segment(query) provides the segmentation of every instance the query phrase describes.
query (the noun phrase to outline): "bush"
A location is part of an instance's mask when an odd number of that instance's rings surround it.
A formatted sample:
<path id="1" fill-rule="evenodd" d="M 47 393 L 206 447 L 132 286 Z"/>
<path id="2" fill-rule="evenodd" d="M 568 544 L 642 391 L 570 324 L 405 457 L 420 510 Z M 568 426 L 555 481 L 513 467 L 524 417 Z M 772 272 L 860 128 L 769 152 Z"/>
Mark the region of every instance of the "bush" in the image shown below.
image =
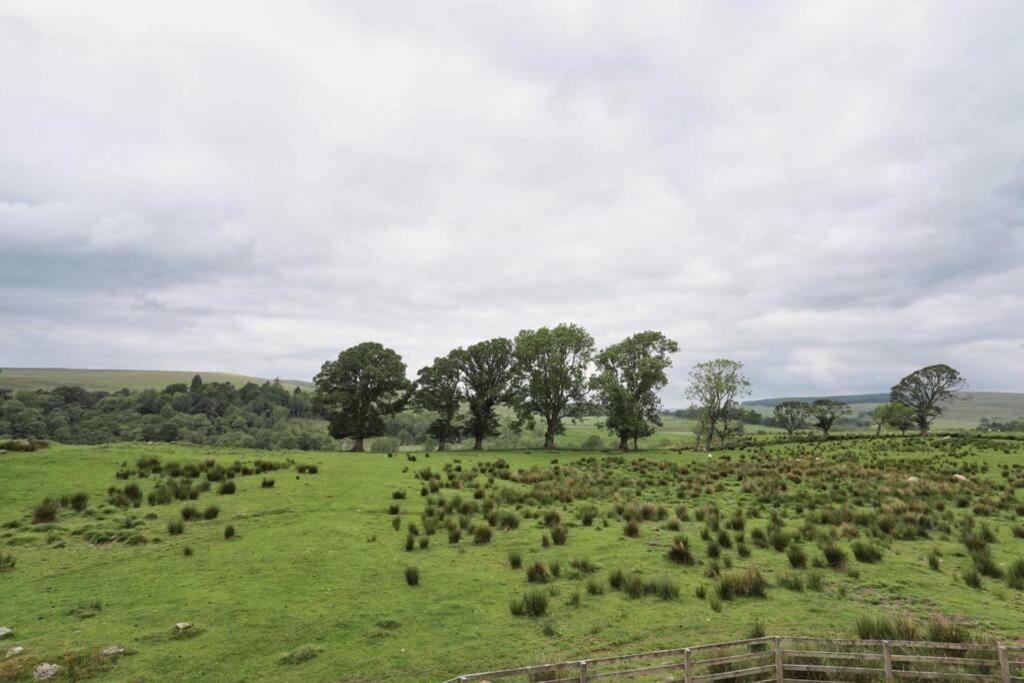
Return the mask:
<path id="1" fill-rule="evenodd" d="M 696 562 L 689 548 L 687 540 L 684 538 L 682 539 L 677 539 L 670 548 L 667 554 L 669 560 L 677 564 L 691 566 Z"/>
<path id="2" fill-rule="evenodd" d="M 207 520 L 212 520 L 217 518 L 219 514 L 219 507 L 215 505 L 211 505 L 206 507 L 203 513 L 203 517 Z"/>
<path id="3" fill-rule="evenodd" d="M 16 559 L 14 555 L 9 553 L 0 553 L 0 572 L 6 572 L 13 571 L 16 565 Z"/>
<path id="4" fill-rule="evenodd" d="M 992 557 L 987 546 L 971 553 L 972 560 L 975 570 L 983 576 L 999 579 L 1003 578 L 1003 572 Z"/>
<path id="5" fill-rule="evenodd" d="M 1018 558 L 1011 563 L 1006 574 L 1007 578 L 1008 587 L 1018 590 L 1024 590 L 1024 559 Z"/>
<path id="6" fill-rule="evenodd" d="M 940 571 L 940 564 L 941 552 L 938 548 L 934 548 L 929 552 L 928 559 L 928 564 L 931 569 L 935 571 Z"/>
<path id="7" fill-rule="evenodd" d="M 980 574 L 972 567 L 963 573 L 963 580 L 967 586 L 977 589 L 981 589 L 982 585 Z"/>
<path id="8" fill-rule="evenodd" d="M 224 530 L 224 539 L 230 539 L 235 537 L 236 533 L 235 528 L 231 525 L 227 525 Z"/>
<path id="9" fill-rule="evenodd" d="M 751 568 L 744 571 L 730 572 L 720 576 L 715 585 L 716 594 L 723 600 L 731 600 L 737 597 L 754 597 L 761 598 L 766 596 L 767 583 L 757 568 Z"/>
<path id="10" fill-rule="evenodd" d="M 515 597 L 511 599 L 509 605 L 511 614 L 518 616 L 526 615 L 533 617 L 538 617 L 546 614 L 548 605 L 549 597 L 547 591 L 540 589 L 532 589 L 527 591 L 521 596 Z"/>
<path id="11" fill-rule="evenodd" d="M 874 546 L 861 541 L 856 541 L 851 544 L 851 549 L 855 557 L 859 562 L 868 563 L 878 563 L 882 558 L 882 553 Z"/>
<path id="12" fill-rule="evenodd" d="M 605 591 L 603 583 L 595 577 L 591 577 L 586 584 L 587 592 L 591 595 L 599 595 L 604 594 Z"/>
<path id="13" fill-rule="evenodd" d="M 919 640 L 919 635 L 917 625 L 911 618 L 899 615 L 863 616 L 857 619 L 856 626 L 858 638 L 864 640 Z"/>
<path id="14" fill-rule="evenodd" d="M 406 582 L 409 586 L 418 586 L 420 579 L 419 569 L 414 566 L 406 567 L 404 574 Z"/>
<path id="15" fill-rule="evenodd" d="M 200 513 L 195 507 L 190 505 L 185 505 L 187 506 L 182 507 L 180 514 L 184 521 L 194 521 L 200 517 Z"/>
<path id="16" fill-rule="evenodd" d="M 822 551 L 828 566 L 833 569 L 840 569 L 845 568 L 847 561 L 847 556 L 845 551 L 835 543 L 829 543 L 822 547 Z"/>
<path id="17" fill-rule="evenodd" d="M 798 569 L 804 569 L 807 565 L 807 557 L 801 546 L 794 544 L 789 545 L 787 552 L 787 556 L 791 567 Z"/>
<path id="18" fill-rule="evenodd" d="M 808 589 L 817 592 L 823 591 L 824 586 L 824 582 L 822 574 L 817 571 L 811 571 L 807 577 L 807 585 Z"/>
<path id="19" fill-rule="evenodd" d="M 70 499 L 70 504 L 73 510 L 77 512 L 81 512 L 85 511 L 88 505 L 89 495 L 83 492 L 79 492 L 72 495 Z"/>
<path id="20" fill-rule="evenodd" d="M 492 537 L 492 530 L 490 526 L 485 524 L 481 524 L 474 529 L 474 544 L 480 545 L 481 544 L 486 544 L 490 542 Z"/>
<path id="21" fill-rule="evenodd" d="M 641 597 L 645 591 L 645 586 L 643 578 L 638 574 L 632 573 L 625 576 L 622 586 L 623 591 L 631 598 L 635 599 Z"/>
<path id="22" fill-rule="evenodd" d="M 803 582 L 799 574 L 790 572 L 786 572 L 781 574 L 778 581 L 779 586 L 795 592 L 802 592 L 804 588 Z"/>
<path id="23" fill-rule="evenodd" d="M 550 579 L 550 575 L 547 568 L 542 561 L 538 560 L 528 567 L 526 571 L 527 581 L 531 583 L 547 583 Z"/>
<path id="24" fill-rule="evenodd" d="M 59 511 L 59 503 L 51 498 L 47 497 L 34 507 L 32 513 L 32 521 L 37 524 L 54 522 Z"/>
<path id="25" fill-rule="evenodd" d="M 275 484 L 275 480 L 267 478 L 263 478 L 261 484 L 261 488 L 273 488 Z"/>
<path id="26" fill-rule="evenodd" d="M 927 641 L 942 643 L 969 643 L 972 639 L 971 633 L 967 627 L 940 616 L 933 616 L 927 624 L 926 637 Z"/>
<path id="27" fill-rule="evenodd" d="M 565 526 L 560 523 L 551 529 L 551 540 L 557 545 L 564 545 L 567 539 L 568 532 Z"/>
<path id="28" fill-rule="evenodd" d="M 179 535 L 183 533 L 184 529 L 184 525 L 183 521 L 179 520 L 173 520 L 168 523 L 167 527 L 169 535 Z"/>
<path id="29" fill-rule="evenodd" d="M 624 527 L 624 534 L 629 537 L 638 537 L 640 530 L 639 523 L 634 519 L 630 519 Z"/>
<path id="30" fill-rule="evenodd" d="M 406 498 L 406 492 L 403 490 L 395 490 L 392 494 L 392 498 L 396 500 L 401 500 Z"/>
<path id="31" fill-rule="evenodd" d="M 461 539 L 461 528 L 457 526 L 453 526 L 448 528 L 448 542 L 451 544 L 458 544 Z"/>
<path id="32" fill-rule="evenodd" d="M 229 479 L 221 483 L 218 488 L 218 493 L 221 495 L 230 495 L 236 493 L 236 485 L 234 481 Z"/>
<path id="33" fill-rule="evenodd" d="M 193 554 L 193 549 L 189 546 L 185 546 L 183 549 L 183 555 L 187 557 L 191 557 Z"/>
<path id="34" fill-rule="evenodd" d="M 508 560 L 509 564 L 512 569 L 518 569 L 521 567 L 522 561 L 521 555 L 518 551 L 510 550 L 508 553 Z"/>
<path id="35" fill-rule="evenodd" d="M 614 590 L 621 590 L 625 581 L 625 575 L 622 569 L 616 569 L 609 573 L 609 585 Z"/>

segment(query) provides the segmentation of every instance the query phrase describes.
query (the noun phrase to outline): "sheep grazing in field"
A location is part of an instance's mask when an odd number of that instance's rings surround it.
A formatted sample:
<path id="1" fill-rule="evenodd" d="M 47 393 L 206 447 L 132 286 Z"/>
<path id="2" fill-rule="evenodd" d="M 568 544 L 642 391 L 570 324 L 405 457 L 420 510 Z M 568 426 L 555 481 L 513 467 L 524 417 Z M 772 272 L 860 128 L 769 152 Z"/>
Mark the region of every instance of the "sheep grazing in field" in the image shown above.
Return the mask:
<path id="1" fill-rule="evenodd" d="M 957 482 L 967 482 L 969 481 L 967 477 L 961 474 L 958 473 L 953 475 L 953 480 Z"/>

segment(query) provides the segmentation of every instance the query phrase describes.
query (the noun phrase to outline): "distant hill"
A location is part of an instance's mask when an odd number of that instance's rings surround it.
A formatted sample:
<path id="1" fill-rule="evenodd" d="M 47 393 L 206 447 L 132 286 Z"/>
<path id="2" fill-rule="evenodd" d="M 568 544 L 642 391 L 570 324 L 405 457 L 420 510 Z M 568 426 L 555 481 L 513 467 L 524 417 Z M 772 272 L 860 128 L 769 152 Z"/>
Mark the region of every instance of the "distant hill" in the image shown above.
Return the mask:
<path id="1" fill-rule="evenodd" d="M 968 429 L 977 427 L 980 419 L 985 417 L 997 420 L 1010 420 L 1024 417 L 1024 393 L 971 391 L 959 394 L 958 399 L 944 405 L 944 413 L 936 422 L 936 429 Z M 831 398 L 849 403 L 854 413 L 870 412 L 878 405 L 889 401 L 889 393 L 878 393 L 842 396 L 788 397 L 770 398 L 744 402 L 744 406 L 752 408 L 764 414 L 770 414 L 775 405 L 783 401 L 794 400 L 810 402 L 819 398 Z"/>
<path id="2" fill-rule="evenodd" d="M 194 375 L 199 374 L 205 382 L 230 382 L 239 388 L 249 382 L 261 384 L 269 380 L 263 378 L 251 377 L 237 374 L 217 372 L 88 369 L 43 368 L 1 368 L 0 373 L 0 389 L 19 390 L 51 389 L 63 385 L 79 386 L 92 391 L 116 391 L 125 388 L 135 391 L 150 389 L 162 389 L 172 383 L 190 383 Z M 298 380 L 280 380 L 281 384 L 290 391 L 297 387 L 310 390 L 313 386 L 311 382 Z"/>

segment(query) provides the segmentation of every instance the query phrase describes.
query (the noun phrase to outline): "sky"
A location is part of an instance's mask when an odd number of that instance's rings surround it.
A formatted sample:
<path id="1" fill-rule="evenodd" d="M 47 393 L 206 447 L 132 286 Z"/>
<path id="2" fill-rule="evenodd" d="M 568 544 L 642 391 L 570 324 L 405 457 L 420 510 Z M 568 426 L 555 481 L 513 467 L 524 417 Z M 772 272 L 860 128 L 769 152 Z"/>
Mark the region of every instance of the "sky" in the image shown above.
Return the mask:
<path id="1" fill-rule="evenodd" d="M 342 349 L 368 339 L 391 346 L 414 371 L 456 346 L 565 321 L 584 325 L 602 346 L 647 328 L 663 331 L 681 344 L 663 401 L 682 406 L 686 373 L 693 363 L 721 356 L 743 361 L 756 397 L 885 391 L 908 371 L 937 362 L 957 367 L 975 390 L 1024 390 L 1024 3 L 1014 1 L 821 3 L 510 2 L 53 2 L 0 0 L 0 366 L 212 370 L 306 380 Z"/>

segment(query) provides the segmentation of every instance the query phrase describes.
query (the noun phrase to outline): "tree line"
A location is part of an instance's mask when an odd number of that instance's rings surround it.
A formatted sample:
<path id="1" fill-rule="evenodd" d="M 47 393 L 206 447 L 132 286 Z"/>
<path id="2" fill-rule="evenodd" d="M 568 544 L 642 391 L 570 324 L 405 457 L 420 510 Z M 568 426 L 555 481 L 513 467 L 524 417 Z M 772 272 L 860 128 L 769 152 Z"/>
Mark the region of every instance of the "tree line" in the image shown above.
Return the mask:
<path id="1" fill-rule="evenodd" d="M 555 449 L 557 437 L 565 432 L 565 422 L 596 412 L 603 416 L 603 427 L 619 439 L 619 449 L 637 448 L 638 440 L 662 425 L 660 392 L 668 383 L 667 372 L 672 366 L 671 355 L 679 351 L 678 343 L 658 331 L 640 332 L 598 351 L 592 336 L 581 326 L 565 322 L 556 326 L 521 331 L 514 339 L 499 337 L 451 350 L 418 371 L 416 380 L 408 380 L 405 363 L 397 352 L 376 342 L 365 342 L 341 351 L 336 359 L 325 362 L 315 378 L 314 409 L 329 421 L 329 434 L 338 439 L 351 439 L 353 451 L 364 451 L 364 440 L 383 434 L 387 418 L 407 408 L 433 415 L 427 430 L 441 451 L 464 438 L 472 438 L 474 450 L 482 450 L 485 440 L 501 434 L 497 408 L 504 405 L 516 415 L 511 428 L 542 426 L 545 449 Z M 721 358 L 698 363 L 690 370 L 685 395 L 692 403 L 698 448 L 711 449 L 716 439 L 722 443 L 738 431 L 748 412 L 740 406 L 743 397 L 749 395 L 751 384 L 740 361 Z M 909 374 L 891 389 L 891 403 L 879 407 L 872 416 L 879 429 L 890 425 L 904 432 L 914 425 L 925 435 L 944 404 L 966 385 L 959 372 L 946 365 L 932 365 Z M 848 404 L 830 398 L 812 402 L 786 401 L 775 407 L 773 422 L 791 434 L 811 423 L 827 437 L 834 424 L 851 411 Z"/>

